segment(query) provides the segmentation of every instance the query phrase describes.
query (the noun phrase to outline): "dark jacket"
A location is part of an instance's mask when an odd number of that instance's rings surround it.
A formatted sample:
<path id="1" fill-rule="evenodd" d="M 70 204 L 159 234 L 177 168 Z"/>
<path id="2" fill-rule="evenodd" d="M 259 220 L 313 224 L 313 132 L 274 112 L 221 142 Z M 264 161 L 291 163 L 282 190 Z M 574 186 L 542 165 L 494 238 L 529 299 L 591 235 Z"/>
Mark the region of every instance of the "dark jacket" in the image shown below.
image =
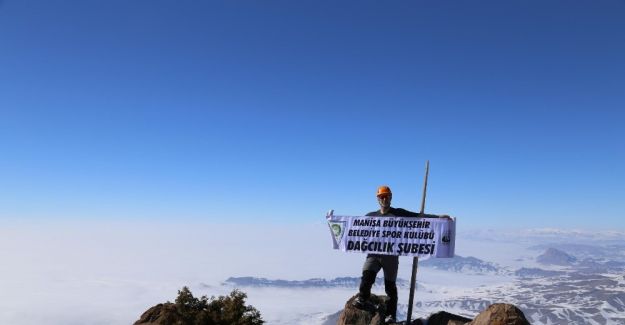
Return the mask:
<path id="1" fill-rule="evenodd" d="M 422 214 L 410 211 L 400 208 L 394 208 L 392 206 L 386 214 L 381 214 L 380 210 L 370 212 L 365 215 L 368 216 L 387 216 L 408 217 L 432 218 L 439 218 L 439 216 L 438 215 L 426 214 Z"/>

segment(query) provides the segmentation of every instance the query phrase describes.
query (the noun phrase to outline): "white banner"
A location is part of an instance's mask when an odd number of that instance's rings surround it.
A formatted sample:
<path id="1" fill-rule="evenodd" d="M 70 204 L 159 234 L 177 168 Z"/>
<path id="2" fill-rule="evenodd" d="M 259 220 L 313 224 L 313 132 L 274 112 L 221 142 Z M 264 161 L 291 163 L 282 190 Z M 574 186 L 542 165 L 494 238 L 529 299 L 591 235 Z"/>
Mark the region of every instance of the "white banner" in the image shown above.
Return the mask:
<path id="1" fill-rule="evenodd" d="M 435 218 L 391 217 L 378 216 L 374 217 L 366 216 L 333 216 L 327 216 L 328 223 L 332 237 L 334 249 L 349 252 L 355 252 L 390 255 L 409 256 L 418 256 L 424 259 L 431 257 L 440 258 L 454 257 L 455 239 L 455 219 Z"/>

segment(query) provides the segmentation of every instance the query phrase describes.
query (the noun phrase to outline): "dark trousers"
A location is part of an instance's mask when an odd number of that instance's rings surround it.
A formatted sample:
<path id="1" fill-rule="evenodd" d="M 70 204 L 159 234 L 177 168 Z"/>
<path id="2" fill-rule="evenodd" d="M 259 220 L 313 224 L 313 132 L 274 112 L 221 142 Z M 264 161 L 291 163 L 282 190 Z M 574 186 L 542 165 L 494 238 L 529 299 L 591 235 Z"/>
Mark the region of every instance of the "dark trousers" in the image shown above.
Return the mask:
<path id="1" fill-rule="evenodd" d="M 396 282 L 399 260 L 398 256 L 388 255 L 368 254 L 363 267 L 361 282 L 359 288 L 359 296 L 364 299 L 370 299 L 371 289 L 375 281 L 378 272 L 381 268 L 384 272 L 385 284 L 385 291 L 389 299 L 386 306 L 386 314 L 396 317 L 397 304 L 398 298 Z"/>

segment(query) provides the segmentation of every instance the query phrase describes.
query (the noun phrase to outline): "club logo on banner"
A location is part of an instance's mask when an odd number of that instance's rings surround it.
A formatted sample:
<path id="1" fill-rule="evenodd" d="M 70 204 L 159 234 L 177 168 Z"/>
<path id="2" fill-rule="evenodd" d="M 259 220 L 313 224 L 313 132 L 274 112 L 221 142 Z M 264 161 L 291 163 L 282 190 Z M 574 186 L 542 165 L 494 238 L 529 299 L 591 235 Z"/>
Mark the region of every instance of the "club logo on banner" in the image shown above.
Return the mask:
<path id="1" fill-rule="evenodd" d="M 328 221 L 332 234 L 333 234 L 334 244 L 336 247 L 341 241 L 342 237 L 344 233 L 346 221 Z"/>
<path id="2" fill-rule="evenodd" d="M 431 257 L 440 258 L 453 257 L 455 248 L 455 219 L 431 218 L 392 217 L 334 216 L 326 216 L 332 237 L 334 248 L 342 251 L 381 254 L 385 255 L 418 256 L 424 259 Z"/>

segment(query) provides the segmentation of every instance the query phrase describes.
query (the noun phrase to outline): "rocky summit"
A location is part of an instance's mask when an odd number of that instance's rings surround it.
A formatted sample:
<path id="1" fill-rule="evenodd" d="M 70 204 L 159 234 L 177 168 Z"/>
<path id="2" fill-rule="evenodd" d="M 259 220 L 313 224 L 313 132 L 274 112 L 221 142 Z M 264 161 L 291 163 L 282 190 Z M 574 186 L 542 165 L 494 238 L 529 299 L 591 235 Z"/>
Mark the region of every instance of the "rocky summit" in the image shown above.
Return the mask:
<path id="1" fill-rule="evenodd" d="M 371 294 L 370 301 L 373 307 L 365 310 L 354 307 L 353 303 L 356 298 L 356 295 L 352 297 L 347 301 L 343 310 L 340 314 L 338 320 L 337 325 L 378 325 L 384 323 L 385 313 L 385 303 L 388 297 L 384 296 L 378 296 Z"/>
<path id="2" fill-rule="evenodd" d="M 426 319 L 418 319 L 412 320 L 410 325 L 421 325 L 425 324 L 430 325 L 528 325 L 530 324 L 521 310 L 515 306 L 510 304 L 497 303 L 489 306 L 477 315 L 473 320 L 468 318 L 443 311 L 438 312 L 431 315 Z M 338 316 L 337 325 L 383 325 L 385 316 L 385 302 L 388 298 L 385 296 L 380 296 L 372 295 L 370 301 L 373 307 L 366 309 L 359 309 L 353 306 L 353 302 L 357 296 L 351 297 L 346 303 L 344 308 Z M 394 324 L 401 325 L 408 325 L 405 321 L 401 321 Z"/>
<path id="3" fill-rule="evenodd" d="M 475 317 L 473 321 L 470 322 L 466 325 L 523 325 L 530 324 L 521 310 L 514 305 L 498 303 L 490 306 Z"/>

